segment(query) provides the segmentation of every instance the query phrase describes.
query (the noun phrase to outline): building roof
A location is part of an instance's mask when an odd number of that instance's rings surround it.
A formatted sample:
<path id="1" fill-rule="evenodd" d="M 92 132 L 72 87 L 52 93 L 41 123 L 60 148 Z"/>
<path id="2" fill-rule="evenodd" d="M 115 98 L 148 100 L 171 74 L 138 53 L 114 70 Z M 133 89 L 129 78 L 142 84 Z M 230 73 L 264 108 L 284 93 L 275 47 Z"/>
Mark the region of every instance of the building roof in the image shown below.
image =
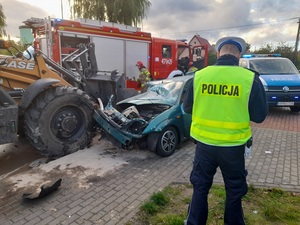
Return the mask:
<path id="1" fill-rule="evenodd" d="M 197 35 L 194 36 L 189 43 L 191 45 L 193 45 L 192 41 L 193 41 L 195 37 L 201 45 L 207 45 L 208 47 L 208 51 L 212 51 L 216 52 L 215 47 L 214 49 L 210 43 L 209 43 L 207 39 L 200 37 L 201 36 L 197 34 Z"/>

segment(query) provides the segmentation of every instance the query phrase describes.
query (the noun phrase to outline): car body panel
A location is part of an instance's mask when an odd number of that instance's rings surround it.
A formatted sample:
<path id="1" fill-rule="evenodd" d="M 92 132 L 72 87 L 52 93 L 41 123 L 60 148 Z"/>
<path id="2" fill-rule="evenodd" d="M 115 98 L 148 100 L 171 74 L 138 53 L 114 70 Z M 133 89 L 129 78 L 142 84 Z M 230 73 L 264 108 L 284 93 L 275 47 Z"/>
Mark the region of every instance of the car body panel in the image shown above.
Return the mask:
<path id="1" fill-rule="evenodd" d="M 111 125 L 111 122 L 108 122 L 103 115 L 101 116 L 99 111 L 95 109 L 94 114 L 94 118 L 101 127 L 123 145 L 126 145 L 132 141 L 133 137 L 132 135 L 128 135 L 125 133 L 121 132 L 121 130 L 116 127 Z"/>
<path id="2" fill-rule="evenodd" d="M 260 75 L 260 76 L 270 87 L 275 86 L 294 86 L 299 87 L 300 83 L 300 74 L 286 74 L 283 76 L 280 74 L 276 74 L 272 75 Z"/>

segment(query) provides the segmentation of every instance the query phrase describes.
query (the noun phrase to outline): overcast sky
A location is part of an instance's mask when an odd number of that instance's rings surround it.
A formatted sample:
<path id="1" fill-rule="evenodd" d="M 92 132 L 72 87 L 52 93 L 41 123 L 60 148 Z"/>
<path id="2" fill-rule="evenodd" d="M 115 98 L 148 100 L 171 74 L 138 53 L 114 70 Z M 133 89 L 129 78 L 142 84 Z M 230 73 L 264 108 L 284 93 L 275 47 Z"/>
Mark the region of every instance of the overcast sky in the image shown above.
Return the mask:
<path id="1" fill-rule="evenodd" d="M 213 44 L 221 37 L 226 36 L 239 36 L 243 38 L 253 47 L 258 48 L 267 44 L 271 44 L 276 46 L 281 41 L 294 47 L 295 44 L 300 14 L 300 4 L 299 0 L 184 0 L 151 0 L 152 5 L 147 17 L 141 26 L 142 30 L 151 33 L 153 37 L 160 37 L 176 39 L 186 39 L 189 41 L 196 33 Z M 24 24 L 21 22 L 32 17 L 44 18 L 49 16 L 51 17 L 68 18 L 70 14 L 67 7 L 69 0 L 0 0 L 6 16 L 7 28 L 7 33 L 11 36 L 19 36 L 18 27 Z M 61 12 L 61 2 L 63 2 L 63 15 Z"/>

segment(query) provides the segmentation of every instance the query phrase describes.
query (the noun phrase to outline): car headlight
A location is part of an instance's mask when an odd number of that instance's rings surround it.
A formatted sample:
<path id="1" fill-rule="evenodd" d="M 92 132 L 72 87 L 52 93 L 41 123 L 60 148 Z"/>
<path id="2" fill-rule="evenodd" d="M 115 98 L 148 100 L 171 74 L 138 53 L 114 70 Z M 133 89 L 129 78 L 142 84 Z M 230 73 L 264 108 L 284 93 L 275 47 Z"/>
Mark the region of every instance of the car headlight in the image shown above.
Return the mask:
<path id="1" fill-rule="evenodd" d="M 263 85 L 265 91 L 268 91 L 268 86 L 264 79 L 260 77 L 259 77 Z"/>

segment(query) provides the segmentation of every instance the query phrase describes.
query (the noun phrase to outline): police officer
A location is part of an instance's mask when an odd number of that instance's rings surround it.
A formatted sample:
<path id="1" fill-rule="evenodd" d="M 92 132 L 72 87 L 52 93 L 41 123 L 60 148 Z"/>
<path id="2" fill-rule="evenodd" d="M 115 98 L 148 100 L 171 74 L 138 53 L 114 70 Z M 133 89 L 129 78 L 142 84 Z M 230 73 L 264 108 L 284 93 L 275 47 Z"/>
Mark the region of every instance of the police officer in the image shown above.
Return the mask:
<path id="1" fill-rule="evenodd" d="M 208 213 L 208 204 L 207 199 L 209 191 L 213 182 L 213 178 L 218 167 L 220 168 L 224 181 L 226 192 L 226 197 L 224 217 L 224 224 L 229 225 L 241 225 L 245 224 L 243 214 L 242 203 L 241 199 L 247 193 L 248 189 L 246 180 L 247 172 L 245 168 L 245 147 L 246 143 L 251 137 L 250 120 L 259 123 L 263 122 L 267 115 L 268 111 L 268 107 L 263 86 L 258 75 L 254 72 L 238 66 L 240 55 L 245 51 L 246 45 L 245 41 L 238 37 L 223 37 L 216 44 L 217 56 L 218 58 L 216 64 L 205 68 L 196 72 L 192 86 L 188 92 L 184 101 L 184 110 L 188 113 L 192 113 L 192 121 L 190 134 L 196 143 L 195 155 L 190 180 L 193 186 L 193 193 L 186 222 L 187 225 L 202 225 L 206 224 Z"/>
<path id="2" fill-rule="evenodd" d="M 138 68 L 140 72 L 140 74 L 137 80 L 138 81 L 139 81 L 141 89 L 141 93 L 146 92 L 147 90 L 147 81 L 148 83 L 151 79 L 151 75 L 150 73 L 144 65 L 143 62 L 139 61 L 136 64 L 136 65 Z"/>

